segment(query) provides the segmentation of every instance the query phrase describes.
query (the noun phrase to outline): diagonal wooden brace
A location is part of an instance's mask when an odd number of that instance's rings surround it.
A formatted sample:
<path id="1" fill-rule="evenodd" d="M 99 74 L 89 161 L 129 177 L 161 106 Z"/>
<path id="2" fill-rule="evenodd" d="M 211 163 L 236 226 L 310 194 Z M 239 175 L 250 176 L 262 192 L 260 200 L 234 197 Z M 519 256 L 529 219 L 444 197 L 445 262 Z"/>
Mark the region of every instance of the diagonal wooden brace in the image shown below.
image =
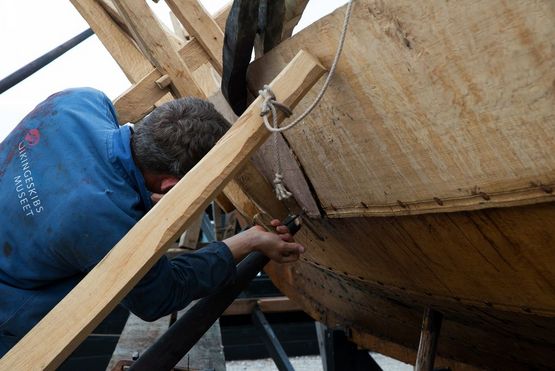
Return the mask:
<path id="1" fill-rule="evenodd" d="M 236 174 L 253 153 L 270 135 L 259 116 L 261 100 L 259 96 L 218 143 L 148 214 L 143 217 L 90 273 L 10 351 L 0 361 L 0 370 L 32 370 L 41 369 L 54 370 L 125 296 L 165 252 L 169 246 L 194 220 L 213 198 Z M 325 71 L 318 61 L 308 53 L 301 51 L 273 81 L 271 87 L 278 100 L 291 107 L 295 106 Z"/>

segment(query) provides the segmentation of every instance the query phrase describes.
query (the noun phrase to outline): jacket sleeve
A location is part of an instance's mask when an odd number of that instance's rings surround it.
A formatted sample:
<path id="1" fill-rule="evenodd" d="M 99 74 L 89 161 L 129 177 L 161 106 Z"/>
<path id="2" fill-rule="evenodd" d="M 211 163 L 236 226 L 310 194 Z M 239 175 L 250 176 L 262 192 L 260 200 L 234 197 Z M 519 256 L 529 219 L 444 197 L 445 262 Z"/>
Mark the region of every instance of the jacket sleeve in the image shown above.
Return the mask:
<path id="1" fill-rule="evenodd" d="M 166 257 L 162 257 L 121 303 L 139 318 L 148 321 L 152 321 L 186 307 L 193 300 L 211 294 L 227 283 L 233 281 L 236 275 L 236 266 L 230 250 L 223 242 L 215 242 L 191 254 L 183 254 L 170 260 Z"/>

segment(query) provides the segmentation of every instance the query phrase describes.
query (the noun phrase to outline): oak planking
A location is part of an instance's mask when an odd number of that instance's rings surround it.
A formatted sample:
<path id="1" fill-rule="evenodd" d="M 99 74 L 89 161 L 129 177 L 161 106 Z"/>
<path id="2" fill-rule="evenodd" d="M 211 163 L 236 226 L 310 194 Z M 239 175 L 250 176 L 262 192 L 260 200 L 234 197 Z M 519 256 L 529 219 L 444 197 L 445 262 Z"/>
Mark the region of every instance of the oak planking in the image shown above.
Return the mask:
<path id="1" fill-rule="evenodd" d="M 551 41 L 555 38 L 555 8 L 552 1 L 475 1 L 420 4 L 404 0 L 384 2 L 357 0 L 337 73 L 318 108 L 299 126 L 284 134 L 297 156 L 327 215 L 333 217 L 395 215 L 465 210 L 554 201 L 555 157 L 551 154 L 555 141 L 555 88 L 555 50 Z M 344 7 L 284 42 L 251 66 L 251 74 L 270 78 L 273 67 L 278 70 L 300 45 L 306 48 L 329 66 L 335 52 L 344 17 Z M 303 104 L 296 110 L 300 111 L 307 106 Z"/>
<path id="2" fill-rule="evenodd" d="M 193 36 L 203 47 L 209 56 L 212 65 L 221 76 L 222 70 L 222 49 L 224 37 L 222 30 L 198 0 L 167 0 L 166 2 L 174 14 L 185 28 L 189 34 Z"/>
<path id="3" fill-rule="evenodd" d="M 117 0 L 113 1 L 132 32 L 137 43 L 141 45 L 146 55 L 162 74 L 168 74 L 172 81 L 172 87 L 178 96 L 193 96 L 202 97 L 202 92 L 196 83 L 189 69 L 174 48 L 172 43 L 153 14 L 150 8 L 145 1 Z"/>
<path id="4" fill-rule="evenodd" d="M 353 218 L 312 220 L 297 233 L 296 240 L 307 248 L 302 262 L 288 267 L 270 266 L 268 271 L 273 281 L 283 293 L 295 300 L 315 318 L 327 320 L 332 325 L 340 324 L 354 327 L 360 332 L 407 346 L 416 347 L 420 328 L 422 307 L 431 306 L 441 311 L 448 320 L 442 330 L 439 349 L 448 341 L 448 354 L 478 365 L 506 365 L 518 358 L 520 370 L 527 364 L 541 369 L 555 361 L 555 288 L 555 275 L 551 268 L 555 262 L 555 253 L 551 247 L 555 238 L 555 209 L 548 203 L 508 208 L 494 208 L 475 211 L 395 217 Z M 409 317 L 388 307 L 393 304 L 413 308 Z M 332 319 L 330 312 L 341 313 L 341 319 Z"/>
<path id="5" fill-rule="evenodd" d="M 163 254 L 169 246 L 205 208 L 209 202 L 237 172 L 249 157 L 269 135 L 259 115 L 262 98 L 258 98 L 210 152 L 144 217 L 126 235 L 88 275 L 0 361 L 0 369 L 55 369 L 70 353 L 119 302 Z M 324 69 L 311 55 L 301 51 L 271 84 L 276 96 L 288 105 L 295 106 L 323 73 Z"/>
<path id="6" fill-rule="evenodd" d="M 301 264 L 292 267 L 273 265 L 272 277 L 277 280 L 279 289 L 301 305 L 305 311 L 314 318 L 331 326 L 344 326 L 352 328 L 353 341 L 363 347 L 414 364 L 420 331 L 422 307 L 409 295 L 387 296 L 373 286 L 353 279 L 344 279 L 340 272 L 330 273 L 311 265 Z M 505 313 L 487 309 L 481 310 L 465 306 L 453 307 L 445 314 L 435 367 L 449 367 L 454 370 L 464 370 L 476 369 L 515 370 L 548 369 L 555 359 L 552 333 L 554 326 L 553 319 L 535 317 L 529 314 Z M 457 364 L 454 360 L 465 362 L 467 365 Z M 541 339 L 546 336 L 551 340 Z"/>

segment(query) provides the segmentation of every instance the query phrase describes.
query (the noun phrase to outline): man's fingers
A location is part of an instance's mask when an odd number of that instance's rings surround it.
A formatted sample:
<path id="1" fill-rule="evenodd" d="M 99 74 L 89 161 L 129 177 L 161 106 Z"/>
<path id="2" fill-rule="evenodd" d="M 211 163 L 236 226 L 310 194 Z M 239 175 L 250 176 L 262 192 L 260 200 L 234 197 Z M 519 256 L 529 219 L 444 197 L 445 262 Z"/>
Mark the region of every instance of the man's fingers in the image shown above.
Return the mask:
<path id="1" fill-rule="evenodd" d="M 301 245 L 297 243 L 286 243 L 282 249 L 281 250 L 281 255 L 286 256 L 293 254 L 297 254 L 304 253 L 304 247 Z"/>
<path id="2" fill-rule="evenodd" d="M 279 233 L 282 234 L 289 233 L 289 229 L 286 226 L 282 225 L 278 225 L 280 226 L 275 226 L 275 230 Z"/>
<path id="3" fill-rule="evenodd" d="M 297 253 L 298 254 L 293 254 L 286 256 L 282 256 L 280 260 L 280 263 L 289 263 L 297 261 L 299 258 L 299 254 Z"/>
<path id="4" fill-rule="evenodd" d="M 284 233 L 286 234 L 280 234 L 279 236 L 283 241 L 288 242 L 294 242 L 293 236 L 292 236 L 288 233 Z"/>
<path id="5" fill-rule="evenodd" d="M 280 220 L 276 219 L 272 219 L 274 220 L 271 220 L 270 224 L 274 227 L 276 227 L 282 224 Z"/>

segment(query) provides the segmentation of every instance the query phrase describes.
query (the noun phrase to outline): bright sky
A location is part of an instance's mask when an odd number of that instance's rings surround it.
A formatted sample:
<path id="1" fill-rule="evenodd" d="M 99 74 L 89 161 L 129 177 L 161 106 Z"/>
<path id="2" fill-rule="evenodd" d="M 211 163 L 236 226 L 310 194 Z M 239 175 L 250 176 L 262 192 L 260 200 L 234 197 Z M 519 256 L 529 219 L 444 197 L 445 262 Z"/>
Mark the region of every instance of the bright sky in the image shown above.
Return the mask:
<path id="1" fill-rule="evenodd" d="M 0 95 L 0 141 L 4 139 L 20 120 L 40 102 L 53 93 L 70 87 L 89 86 L 103 91 L 113 100 L 131 85 L 95 35 L 88 39 L 30 77 Z M 2 45 L 2 57 L 0 61 L 0 80 L 6 76 L 88 28 L 88 25 L 68 0 L 0 0 L 0 45 Z M 346 2 L 346 0 L 311 0 L 296 31 L 303 28 L 317 19 L 329 13 Z M 148 1 L 158 16 L 171 27 L 168 14 L 169 10 L 162 0 L 158 4 Z M 215 12 L 230 0 L 201 0 L 209 12 Z"/>

